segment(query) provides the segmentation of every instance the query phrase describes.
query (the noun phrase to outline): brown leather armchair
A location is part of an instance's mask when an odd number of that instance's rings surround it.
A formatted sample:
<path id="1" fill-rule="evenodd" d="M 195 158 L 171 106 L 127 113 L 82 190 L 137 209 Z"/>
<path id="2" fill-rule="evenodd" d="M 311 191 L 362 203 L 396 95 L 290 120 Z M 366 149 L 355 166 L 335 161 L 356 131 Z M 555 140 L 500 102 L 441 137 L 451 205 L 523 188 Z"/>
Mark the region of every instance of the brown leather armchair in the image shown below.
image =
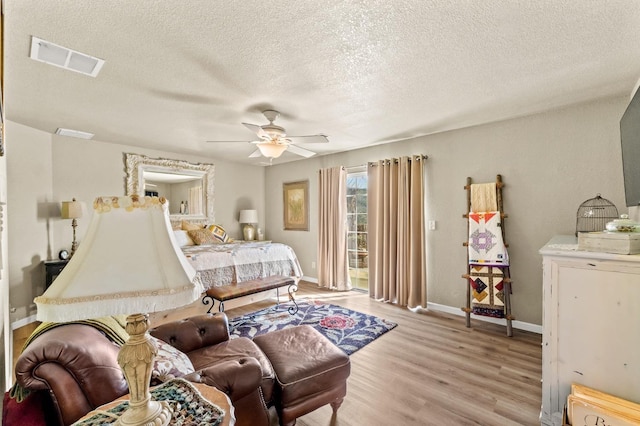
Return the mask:
<path id="1" fill-rule="evenodd" d="M 119 346 L 111 341 L 100 331 L 88 325 L 70 324 L 48 330 L 34 340 L 18 358 L 16 366 L 16 379 L 19 385 L 31 391 L 48 391 L 52 404 L 46 407 L 52 411 L 45 413 L 45 418 L 51 419 L 51 424 L 69 425 L 97 407 L 128 393 L 128 386 L 117 361 Z"/>
<path id="2" fill-rule="evenodd" d="M 52 401 L 50 412 L 45 413 L 47 418 L 58 419 L 52 424 L 69 425 L 99 406 L 128 393 L 127 383 L 117 362 L 118 346 L 93 327 L 79 324 L 69 324 L 51 329 L 34 339 L 20 356 L 16 365 L 16 378 L 21 387 L 48 392 Z M 273 403 L 274 374 L 270 362 L 261 351 L 251 340 L 244 338 L 229 340 L 227 317 L 223 314 L 208 314 L 166 324 L 151 330 L 152 335 L 167 342 L 187 354 L 197 372 L 184 378 L 214 386 L 228 394 L 234 406 L 238 426 L 267 426 L 277 419 Z"/>
<path id="3" fill-rule="evenodd" d="M 184 353 L 189 357 L 200 377 L 194 379 L 215 387 L 228 394 L 234 406 L 236 415 L 236 426 L 252 426 L 277 424 L 278 419 L 273 399 L 274 395 L 275 375 L 270 361 L 258 346 L 251 339 L 241 337 L 229 340 L 228 317 L 223 313 L 201 315 L 165 324 L 150 330 L 150 334 L 170 344 Z"/>

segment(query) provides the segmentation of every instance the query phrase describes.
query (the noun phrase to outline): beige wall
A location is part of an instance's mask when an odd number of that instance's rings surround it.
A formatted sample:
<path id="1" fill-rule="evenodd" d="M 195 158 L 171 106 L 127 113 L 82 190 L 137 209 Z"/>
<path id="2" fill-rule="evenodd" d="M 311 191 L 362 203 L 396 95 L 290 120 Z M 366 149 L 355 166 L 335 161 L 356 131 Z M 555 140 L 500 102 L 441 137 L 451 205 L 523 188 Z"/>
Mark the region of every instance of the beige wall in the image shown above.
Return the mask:
<path id="1" fill-rule="evenodd" d="M 297 253 L 306 276 L 315 278 L 317 274 L 311 266 L 317 256 L 317 169 L 339 165 L 354 166 L 378 159 L 414 154 L 427 154 L 427 219 L 437 221 L 437 230 L 427 232 L 428 254 L 428 302 L 457 308 L 465 304 L 466 282 L 460 277 L 465 271 L 466 254 L 462 242 L 466 240 L 466 223 L 462 216 L 466 209 L 466 194 L 463 188 L 469 175 L 476 182 L 495 181 L 496 174 L 502 174 L 506 186 L 504 190 L 504 207 L 509 216 L 505 223 L 512 267 L 513 287 L 512 307 L 516 320 L 540 326 L 542 315 L 542 268 L 538 251 L 554 234 L 571 234 L 575 232 L 576 211 L 581 203 L 599 193 L 625 211 L 619 131 L 619 120 L 628 102 L 627 96 L 606 99 L 546 113 L 398 142 L 329 156 L 317 157 L 267 169 L 265 194 L 269 210 L 266 226 L 267 238 L 290 244 Z M 310 232 L 284 231 L 282 224 L 282 182 L 310 180 Z"/>
<path id="2" fill-rule="evenodd" d="M 9 146 L 7 157 L 9 173 L 9 219 L 12 224 L 9 229 L 10 304 L 17 310 L 12 316 L 12 321 L 21 320 L 35 312 L 32 302 L 33 298 L 42 293 L 44 286 L 44 270 L 41 262 L 46 259 L 57 258 L 57 253 L 63 248 L 69 249 L 72 241 L 71 221 L 60 219 L 59 204 L 74 197 L 87 204 L 87 216 L 78 220 L 77 236 L 80 244 L 88 226 L 92 212 L 92 202 L 97 196 L 112 195 L 123 195 L 125 191 L 125 171 L 123 152 L 142 154 L 154 158 L 169 158 L 215 165 L 215 221 L 224 226 L 233 237 L 238 238 L 241 234 L 238 218 L 240 209 L 253 208 L 259 210 L 260 224 L 264 223 L 265 212 L 264 197 L 264 168 L 228 162 L 224 163 L 210 158 L 144 149 L 125 145 L 95 141 L 88 141 L 52 135 L 18 124 L 9 122 L 7 127 Z"/>
<path id="3" fill-rule="evenodd" d="M 6 126 L 6 141 L 8 198 L 7 211 L 8 226 L 10 305 L 15 310 L 11 315 L 12 321 L 35 313 L 35 306 L 32 301 L 34 296 L 42 293 L 44 286 L 44 269 L 40 263 L 44 260 L 51 258 L 54 249 L 52 227 L 59 219 L 59 207 L 57 211 L 58 219 L 54 218 L 56 212 L 52 181 L 52 138 L 50 134 L 7 121 Z M 49 211 L 52 206 L 54 211 Z"/>
<path id="4" fill-rule="evenodd" d="M 238 238 L 241 234 L 237 220 L 239 209 L 256 208 L 267 239 L 290 244 L 297 253 L 306 277 L 317 277 L 311 262 L 316 262 L 317 232 L 317 169 L 336 165 L 353 166 L 380 159 L 420 153 L 428 155 L 427 219 L 437 221 L 437 230 L 427 232 L 428 254 L 428 303 L 458 308 L 463 305 L 466 285 L 460 274 L 465 272 L 466 255 L 462 243 L 466 238 L 466 224 L 462 217 L 466 207 L 464 184 L 468 175 L 478 182 L 493 181 L 499 172 L 507 185 L 504 190 L 507 234 L 514 284 L 513 311 L 518 321 L 541 325 L 542 306 L 541 261 L 538 251 L 554 234 L 572 234 L 575 230 L 575 214 L 580 203 L 600 193 L 625 211 L 618 122 L 629 100 L 626 95 L 531 116 L 418 138 L 411 140 L 264 168 L 115 144 L 54 136 L 13 123 L 8 123 L 9 227 L 11 305 L 18 309 L 14 321 L 29 313 L 32 299 L 40 290 L 44 279 L 40 261 L 55 256 L 60 249 L 69 247 L 71 240 L 70 222 L 55 217 L 45 205 L 53 202 L 54 211 L 61 201 L 76 197 L 90 205 L 95 196 L 124 194 L 124 175 L 123 152 L 215 164 L 216 220 Z M 282 220 L 282 183 L 305 179 L 310 181 L 310 231 L 284 231 Z M 84 217 L 77 228 L 80 241 L 89 222 Z"/>

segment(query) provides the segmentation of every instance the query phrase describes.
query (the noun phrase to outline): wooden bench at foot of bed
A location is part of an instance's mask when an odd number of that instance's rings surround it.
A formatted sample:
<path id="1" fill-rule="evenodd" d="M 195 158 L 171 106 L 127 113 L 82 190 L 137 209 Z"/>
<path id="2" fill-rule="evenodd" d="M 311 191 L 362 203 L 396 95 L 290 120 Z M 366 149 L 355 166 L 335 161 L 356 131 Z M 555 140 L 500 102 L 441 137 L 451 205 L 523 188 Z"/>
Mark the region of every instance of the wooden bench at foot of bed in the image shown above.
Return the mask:
<path id="1" fill-rule="evenodd" d="M 282 287 L 288 287 L 289 298 L 295 305 L 288 308 L 289 313 L 292 315 L 298 311 L 298 307 L 294 297 L 294 292 L 297 291 L 297 285 L 294 277 L 282 276 L 271 276 L 263 278 L 228 285 L 212 287 L 206 290 L 206 294 L 201 301 L 205 305 L 212 305 L 206 313 L 210 313 L 215 304 L 215 300 L 219 302 L 218 309 L 219 312 L 224 312 L 224 302 L 233 299 L 275 289 L 277 296 L 277 306 L 279 303 L 279 289 Z"/>

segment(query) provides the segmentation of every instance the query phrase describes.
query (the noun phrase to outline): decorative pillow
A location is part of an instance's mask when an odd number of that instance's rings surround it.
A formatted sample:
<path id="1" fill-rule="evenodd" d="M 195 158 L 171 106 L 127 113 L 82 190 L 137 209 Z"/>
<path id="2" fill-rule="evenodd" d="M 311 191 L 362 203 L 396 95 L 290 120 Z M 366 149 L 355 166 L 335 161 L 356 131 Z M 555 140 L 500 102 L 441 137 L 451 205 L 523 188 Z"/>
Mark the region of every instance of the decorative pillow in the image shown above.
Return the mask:
<path id="1" fill-rule="evenodd" d="M 188 234 L 188 231 L 180 230 L 174 230 L 174 235 L 176 239 L 176 241 L 180 247 L 187 246 L 191 246 L 196 244 L 194 242 Z"/>
<path id="2" fill-rule="evenodd" d="M 181 223 L 181 229 L 186 231 L 203 229 L 203 226 L 186 221 L 183 220 Z"/>
<path id="3" fill-rule="evenodd" d="M 223 227 L 219 225 L 213 224 L 209 225 L 207 229 L 221 242 L 223 243 L 228 242 L 229 238 L 229 237 Z"/>
<path id="4" fill-rule="evenodd" d="M 151 385 L 156 385 L 178 377 L 182 377 L 195 371 L 194 367 L 187 355 L 169 344 L 152 336 L 149 336 L 156 344 L 158 348 L 158 353 L 155 358 L 152 370 Z"/>
<path id="5" fill-rule="evenodd" d="M 200 229 L 196 230 L 192 230 L 188 231 L 188 236 L 193 240 L 196 245 L 211 244 L 218 244 L 221 242 L 207 229 Z"/>

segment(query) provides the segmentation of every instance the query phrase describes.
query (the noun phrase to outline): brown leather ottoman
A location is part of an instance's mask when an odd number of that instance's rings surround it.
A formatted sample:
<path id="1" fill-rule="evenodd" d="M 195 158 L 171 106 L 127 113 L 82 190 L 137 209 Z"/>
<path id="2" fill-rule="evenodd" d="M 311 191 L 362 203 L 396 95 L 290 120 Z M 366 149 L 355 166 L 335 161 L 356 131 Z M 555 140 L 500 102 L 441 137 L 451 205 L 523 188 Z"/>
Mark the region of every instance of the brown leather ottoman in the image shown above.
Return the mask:
<path id="1" fill-rule="evenodd" d="M 254 338 L 254 341 L 271 361 L 278 385 L 276 389 L 280 395 L 277 409 L 281 426 L 293 426 L 297 418 L 329 403 L 335 413 L 341 404 L 346 394 L 346 381 L 350 373 L 350 361 L 349 357 L 315 329 L 307 325 L 302 325 L 268 333 Z"/>

